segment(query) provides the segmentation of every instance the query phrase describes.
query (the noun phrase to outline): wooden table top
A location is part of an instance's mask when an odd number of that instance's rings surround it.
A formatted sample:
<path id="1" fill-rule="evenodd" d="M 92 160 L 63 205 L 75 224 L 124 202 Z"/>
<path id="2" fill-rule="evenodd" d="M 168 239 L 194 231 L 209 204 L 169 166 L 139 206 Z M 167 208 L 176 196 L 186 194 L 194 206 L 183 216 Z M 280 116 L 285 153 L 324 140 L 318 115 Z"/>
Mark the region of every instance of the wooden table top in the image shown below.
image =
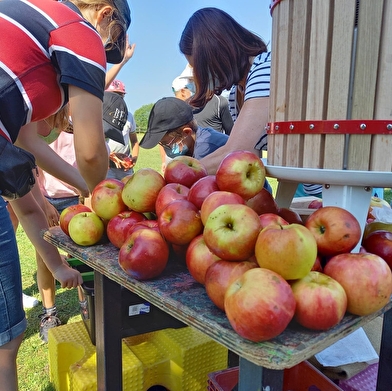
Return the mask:
<path id="1" fill-rule="evenodd" d="M 167 313 L 202 332 L 240 356 L 255 364 L 271 369 L 282 369 L 289 368 L 309 358 L 391 308 L 391 302 L 383 309 L 371 315 L 364 317 L 348 315 L 335 327 L 325 332 L 317 332 L 306 329 L 292 322 L 284 332 L 274 339 L 260 343 L 255 343 L 242 338 L 233 330 L 224 313 L 215 306 L 207 296 L 204 286 L 196 282 L 187 270 L 186 265 L 175 260 L 170 260 L 163 274 L 155 279 L 147 281 L 138 281 L 128 276 L 121 268 L 118 263 L 118 249 L 109 243 L 95 245 L 88 247 L 83 247 L 76 244 L 57 226 L 43 233 L 44 239 L 82 261 L 87 265 L 136 294 Z"/>

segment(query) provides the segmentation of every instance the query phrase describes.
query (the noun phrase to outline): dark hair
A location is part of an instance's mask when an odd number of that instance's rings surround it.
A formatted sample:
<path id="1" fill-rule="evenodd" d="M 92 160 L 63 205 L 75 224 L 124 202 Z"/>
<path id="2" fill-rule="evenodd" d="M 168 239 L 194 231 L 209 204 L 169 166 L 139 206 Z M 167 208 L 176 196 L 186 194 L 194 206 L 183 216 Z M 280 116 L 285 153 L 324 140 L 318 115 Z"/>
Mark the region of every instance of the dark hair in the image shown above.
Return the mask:
<path id="1" fill-rule="evenodd" d="M 196 86 L 196 92 L 190 103 L 197 107 L 203 107 L 214 93 L 219 94 L 225 89 L 229 89 L 240 82 L 249 71 L 249 57 L 256 56 L 261 53 L 267 52 L 267 46 L 261 38 L 243 27 L 228 14 L 220 9 L 210 7 L 201 9 L 195 12 L 188 21 L 182 33 L 179 45 L 180 50 L 184 55 L 193 56 L 193 74 Z"/>

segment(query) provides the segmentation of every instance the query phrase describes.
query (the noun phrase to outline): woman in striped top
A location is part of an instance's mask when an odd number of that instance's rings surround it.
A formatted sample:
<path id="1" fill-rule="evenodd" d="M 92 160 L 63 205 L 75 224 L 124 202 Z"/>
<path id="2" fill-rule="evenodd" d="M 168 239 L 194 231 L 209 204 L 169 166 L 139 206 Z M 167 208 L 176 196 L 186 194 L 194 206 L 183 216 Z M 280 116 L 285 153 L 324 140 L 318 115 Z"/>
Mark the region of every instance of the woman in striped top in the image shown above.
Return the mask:
<path id="1" fill-rule="evenodd" d="M 230 90 L 229 103 L 232 117 L 235 122 L 227 143 L 213 153 L 202 159 L 210 174 L 214 174 L 223 156 L 234 150 L 249 150 L 260 156 L 261 150 L 266 149 L 267 141 L 265 126 L 268 121 L 268 109 L 270 86 L 270 55 L 266 45 L 261 38 L 243 27 L 224 11 L 214 8 L 204 8 L 195 12 L 188 21 L 182 34 L 179 45 L 181 51 L 185 56 L 192 67 L 196 88 L 196 92 L 189 103 L 196 107 L 203 107 L 214 93 L 219 95 L 225 89 Z"/>

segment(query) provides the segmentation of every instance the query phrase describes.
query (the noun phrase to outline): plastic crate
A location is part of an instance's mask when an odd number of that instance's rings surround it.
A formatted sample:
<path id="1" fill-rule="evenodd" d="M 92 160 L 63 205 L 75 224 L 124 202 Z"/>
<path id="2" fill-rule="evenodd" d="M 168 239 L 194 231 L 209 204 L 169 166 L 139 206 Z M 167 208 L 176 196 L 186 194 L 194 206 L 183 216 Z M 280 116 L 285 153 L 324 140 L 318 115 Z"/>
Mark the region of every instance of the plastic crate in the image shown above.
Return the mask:
<path id="1" fill-rule="evenodd" d="M 370 365 L 364 370 L 349 379 L 345 380 L 340 380 L 339 383 L 340 388 L 344 391 L 372 391 L 376 390 L 377 383 L 378 369 L 378 363 Z"/>
<path id="2" fill-rule="evenodd" d="M 284 369 L 284 378 L 283 391 L 341 391 L 343 390 L 324 375 L 308 362 L 305 361 L 289 369 Z M 208 391 L 232 391 L 238 383 L 238 367 L 234 367 L 225 370 L 209 374 L 208 378 Z"/>

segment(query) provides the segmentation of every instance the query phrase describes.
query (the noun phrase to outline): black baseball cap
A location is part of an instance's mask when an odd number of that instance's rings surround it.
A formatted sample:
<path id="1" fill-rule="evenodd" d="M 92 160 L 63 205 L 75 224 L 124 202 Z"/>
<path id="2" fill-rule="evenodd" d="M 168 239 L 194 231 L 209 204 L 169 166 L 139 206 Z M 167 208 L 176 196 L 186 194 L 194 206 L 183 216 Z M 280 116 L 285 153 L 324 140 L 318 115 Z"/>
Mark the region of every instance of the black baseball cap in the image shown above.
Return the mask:
<path id="1" fill-rule="evenodd" d="M 171 97 L 166 97 L 157 101 L 153 107 L 149 115 L 147 131 L 140 143 L 140 146 L 146 149 L 151 149 L 157 145 L 168 131 L 173 130 L 187 124 L 193 120 L 193 112 L 191 106 L 179 98 Z"/>
<path id="2" fill-rule="evenodd" d="M 130 25 L 131 21 L 131 15 L 129 6 L 127 0 L 113 0 L 113 3 L 118 12 L 117 13 L 117 20 L 123 28 L 122 32 L 115 43 L 111 46 L 110 50 L 106 50 L 106 58 L 108 63 L 116 64 L 122 61 L 125 53 L 126 43 L 126 39 L 127 31 Z"/>

